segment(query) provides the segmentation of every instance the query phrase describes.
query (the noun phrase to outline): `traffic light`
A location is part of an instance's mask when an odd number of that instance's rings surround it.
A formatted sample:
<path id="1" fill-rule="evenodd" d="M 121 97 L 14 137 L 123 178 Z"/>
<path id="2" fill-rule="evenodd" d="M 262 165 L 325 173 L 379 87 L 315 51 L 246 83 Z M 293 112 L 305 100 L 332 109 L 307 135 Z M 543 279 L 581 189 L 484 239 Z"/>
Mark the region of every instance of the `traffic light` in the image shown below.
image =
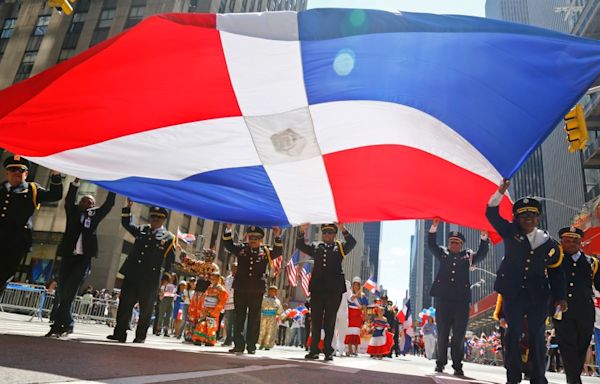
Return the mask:
<path id="1" fill-rule="evenodd" d="M 76 0 L 48 0 L 47 3 L 48 7 L 56 9 L 59 13 L 63 13 L 67 15 L 69 15 L 73 12 L 73 8 L 72 4 L 74 4 Z"/>
<path id="2" fill-rule="evenodd" d="M 565 130 L 567 133 L 567 139 L 570 143 L 569 148 L 569 152 L 572 153 L 578 150 L 584 150 L 589 139 L 589 136 L 585 119 L 585 114 L 581 105 L 577 104 L 565 117 Z"/>

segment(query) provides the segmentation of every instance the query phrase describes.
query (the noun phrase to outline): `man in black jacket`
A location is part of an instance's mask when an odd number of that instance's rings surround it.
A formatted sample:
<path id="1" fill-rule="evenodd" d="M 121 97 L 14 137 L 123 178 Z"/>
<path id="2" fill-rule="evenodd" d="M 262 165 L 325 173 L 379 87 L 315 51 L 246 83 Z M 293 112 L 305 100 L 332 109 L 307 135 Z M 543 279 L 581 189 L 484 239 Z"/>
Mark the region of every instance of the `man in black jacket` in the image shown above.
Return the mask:
<path id="1" fill-rule="evenodd" d="M 594 328 L 595 315 L 593 286 L 600 291 L 600 274 L 597 273 L 599 265 L 597 259 L 586 255 L 581 250 L 581 243 L 584 233 L 580 228 L 566 227 L 558 231 L 565 257 L 562 265 L 565 272 L 567 282 L 566 286 L 568 311 L 563 314 L 561 319 L 554 318 L 553 320 L 558 340 L 558 344 L 562 357 L 568 384 L 582 384 L 581 375 Z"/>
<path id="2" fill-rule="evenodd" d="M 76 205 L 76 198 L 78 189 L 80 185 L 78 177 L 70 186 L 65 200 L 66 222 L 66 229 L 57 250 L 57 256 L 61 256 L 61 262 L 53 311 L 53 323 L 46 337 L 57 336 L 72 332 L 74 324 L 70 309 L 80 287 L 84 280 L 89 274 L 91 267 L 91 259 L 98 255 L 98 244 L 96 232 L 99 224 L 108 214 L 114 205 L 115 199 L 115 194 L 110 192 L 102 206 L 96 208 L 96 202 L 94 197 L 90 195 L 84 195 Z"/>
<path id="3" fill-rule="evenodd" d="M 566 311 L 567 305 L 565 298 L 565 274 L 562 267 L 563 253 L 558 243 L 546 232 L 538 228 L 541 211 L 541 203 L 533 198 L 521 198 L 513 204 L 513 223 L 500 216 L 499 205 L 511 182 L 504 180 L 488 203 L 486 214 L 489 221 L 504 241 L 505 255 L 498 269 L 494 288 L 503 298 L 503 309 L 507 325 L 506 336 L 506 357 L 507 383 L 512 384 L 519 383 L 522 378 L 522 367 L 519 343 L 522 334 L 524 319 L 526 318 L 528 331 L 531 365 L 530 380 L 532 384 L 547 384 L 545 376 L 545 358 L 546 350 L 544 334 L 545 330 L 545 322 L 550 304 L 561 311 Z"/>
<path id="4" fill-rule="evenodd" d="M 263 295 L 265 291 L 267 267 L 271 267 L 273 260 L 281 255 L 283 251 L 283 244 L 280 236 L 282 230 L 278 227 L 273 227 L 274 243 L 272 248 L 263 244 L 264 231 L 261 227 L 249 226 L 246 235 L 249 242 L 234 243 L 232 236 L 232 224 L 227 224 L 223 236 L 223 246 L 230 252 L 237 257 L 238 269 L 233 283 L 234 293 L 235 320 L 234 331 L 234 347 L 228 352 L 239 354 L 246 349 L 249 354 L 255 354 L 260 328 L 260 314 Z M 246 333 L 244 338 L 243 332 L 246 323 Z"/>
<path id="5" fill-rule="evenodd" d="M 49 191 L 34 182 L 26 182 L 31 162 L 15 154 L 7 158 L 3 164 L 6 171 L 6 181 L 0 184 L 0 296 L 4 290 L 9 279 L 13 277 L 17 270 L 20 263 L 30 250 L 32 243 L 32 223 L 33 215 L 40 203 L 57 201 L 61 199 L 63 192 L 62 179 L 58 172 L 52 171 Z"/>
<path id="6" fill-rule="evenodd" d="M 133 249 L 126 259 L 119 272 L 125 276 L 122 284 L 120 300 L 117 315 L 117 323 L 112 335 L 107 336 L 108 339 L 122 342 L 126 342 L 126 332 L 129 327 L 132 311 L 135 304 L 139 302 L 139 316 L 134 343 L 144 343 L 158 291 L 160 279 L 163 272 L 170 272 L 175 258 L 176 237 L 163 226 L 168 214 L 165 208 L 153 206 L 149 208 L 150 224 L 141 226 L 133 224 L 133 218 L 131 214 L 132 201 L 128 200 L 127 206 L 122 209 L 122 225 L 135 239 Z"/>
<path id="7" fill-rule="evenodd" d="M 304 236 L 309 224 L 302 224 L 296 242 L 296 248 L 310 257 L 314 259 L 314 267 L 309 285 L 311 296 L 311 343 L 309 352 L 304 358 L 311 360 L 319 359 L 319 345 L 321 329 L 325 331 L 324 345 L 325 361 L 332 361 L 334 349 L 331 344 L 333 339 L 337 313 L 343 294 L 346 290 L 346 285 L 342 267 L 343 258 L 356 246 L 356 241 L 341 222 L 336 224 L 321 224 L 322 241 L 315 244 L 306 244 Z M 339 227 L 344 237 L 344 242 L 335 239 Z"/>
<path id="8" fill-rule="evenodd" d="M 428 247 L 430 251 L 439 262 L 439 270 L 429 293 L 437 299 L 436 303 L 437 307 L 436 312 L 438 332 L 438 351 L 435 372 L 443 372 L 444 368 L 447 363 L 447 353 L 450 331 L 452 331 L 451 352 L 454 374 L 458 376 L 464 375 L 462 368 L 462 361 L 464 353 L 463 341 L 466 333 L 471 295 L 469 274 L 471 266 L 486 258 L 489 248 L 488 236 L 486 232 L 481 232 L 481 240 L 478 250 L 475 254 L 470 250 L 463 249 L 465 238 L 463 234 L 457 231 L 450 232 L 448 239 L 448 248 L 438 246 L 436 242 L 436 234 L 440 219 L 434 219 L 428 235 Z"/>

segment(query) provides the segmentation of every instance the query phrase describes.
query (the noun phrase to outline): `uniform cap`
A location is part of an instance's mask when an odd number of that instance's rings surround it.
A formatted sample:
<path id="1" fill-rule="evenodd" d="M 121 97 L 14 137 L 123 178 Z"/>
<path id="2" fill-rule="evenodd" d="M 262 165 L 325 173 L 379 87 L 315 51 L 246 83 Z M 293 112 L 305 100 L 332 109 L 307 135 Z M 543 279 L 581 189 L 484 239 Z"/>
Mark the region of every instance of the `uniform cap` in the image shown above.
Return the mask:
<path id="1" fill-rule="evenodd" d="M 584 232 L 580 229 L 572 226 L 568 227 L 565 227 L 561 229 L 560 229 L 558 233 L 560 238 L 564 237 L 581 238 L 584 236 Z"/>
<path id="2" fill-rule="evenodd" d="M 149 210 L 149 216 L 152 217 L 156 217 L 165 218 L 168 216 L 168 212 L 167 209 L 161 207 L 155 206 L 151 206 Z"/>
<path id="3" fill-rule="evenodd" d="M 338 230 L 337 226 L 333 223 L 330 223 L 326 224 L 322 224 L 321 227 L 320 226 L 322 232 L 325 230 L 333 230 L 336 234 L 338 231 Z"/>
<path id="4" fill-rule="evenodd" d="M 15 155 L 7 157 L 3 163 L 4 168 L 6 169 L 10 167 L 16 167 L 21 168 L 27 170 L 30 168 L 30 162 L 26 159 L 18 155 Z"/>
<path id="5" fill-rule="evenodd" d="M 541 203 L 537 200 L 533 198 L 529 197 L 525 197 L 518 200 L 514 203 L 513 208 L 513 214 L 516 216 L 527 212 L 531 212 L 540 215 L 541 213 Z"/>
<path id="6" fill-rule="evenodd" d="M 449 240 L 456 240 L 460 241 L 464 243 L 465 241 L 465 236 L 461 232 L 455 231 L 451 231 L 449 234 Z"/>
<path id="7" fill-rule="evenodd" d="M 270 289 L 277 290 L 278 290 L 278 287 L 276 285 L 272 285 L 267 289 L 272 290 Z"/>
<path id="8" fill-rule="evenodd" d="M 260 227 L 254 226 L 250 226 L 247 228 L 246 235 L 249 236 L 259 236 L 264 237 L 264 230 Z"/>

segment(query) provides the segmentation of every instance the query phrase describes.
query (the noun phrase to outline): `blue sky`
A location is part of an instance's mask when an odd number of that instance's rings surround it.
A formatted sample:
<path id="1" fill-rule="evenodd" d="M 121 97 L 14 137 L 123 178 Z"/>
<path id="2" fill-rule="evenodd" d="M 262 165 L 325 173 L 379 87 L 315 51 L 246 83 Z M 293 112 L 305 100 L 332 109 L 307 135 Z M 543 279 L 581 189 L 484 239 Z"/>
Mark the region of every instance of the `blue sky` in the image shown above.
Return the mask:
<path id="1" fill-rule="evenodd" d="M 390 299 L 399 302 L 403 299 L 409 283 L 409 271 L 410 237 L 414 232 L 414 221 L 383 222 L 382 239 L 380 250 L 380 258 L 379 281 L 388 291 Z M 308 8 L 365 8 L 392 11 L 418 12 L 444 14 L 458 14 L 485 17 L 485 0 L 309 0 Z"/>

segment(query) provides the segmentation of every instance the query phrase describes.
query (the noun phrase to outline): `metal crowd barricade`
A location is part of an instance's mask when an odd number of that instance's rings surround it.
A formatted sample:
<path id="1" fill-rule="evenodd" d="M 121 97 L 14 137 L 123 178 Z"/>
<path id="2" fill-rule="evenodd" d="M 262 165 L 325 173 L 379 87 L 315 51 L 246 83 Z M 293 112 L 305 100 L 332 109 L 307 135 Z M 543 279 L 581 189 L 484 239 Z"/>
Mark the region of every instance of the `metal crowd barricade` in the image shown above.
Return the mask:
<path id="1" fill-rule="evenodd" d="M 26 314 L 31 315 L 30 321 L 36 318 L 43 322 L 43 317 L 49 318 L 56 297 L 52 294 L 47 293 L 44 286 L 38 285 L 15 283 L 9 283 L 6 288 L 0 299 L 0 311 Z M 74 301 L 71 310 L 72 316 L 76 321 L 84 323 L 96 323 L 112 325 L 115 323 L 116 311 L 118 304 L 117 300 L 77 296 Z"/>
<path id="2" fill-rule="evenodd" d="M 46 298 L 47 298 L 46 287 L 39 285 L 16 283 L 9 283 L 6 288 L 0 299 L 0 310 L 23 313 L 32 315 L 29 321 L 32 321 L 34 317 L 42 321 L 42 317 L 44 313 Z"/>

